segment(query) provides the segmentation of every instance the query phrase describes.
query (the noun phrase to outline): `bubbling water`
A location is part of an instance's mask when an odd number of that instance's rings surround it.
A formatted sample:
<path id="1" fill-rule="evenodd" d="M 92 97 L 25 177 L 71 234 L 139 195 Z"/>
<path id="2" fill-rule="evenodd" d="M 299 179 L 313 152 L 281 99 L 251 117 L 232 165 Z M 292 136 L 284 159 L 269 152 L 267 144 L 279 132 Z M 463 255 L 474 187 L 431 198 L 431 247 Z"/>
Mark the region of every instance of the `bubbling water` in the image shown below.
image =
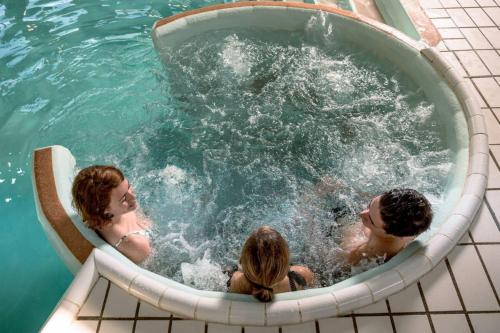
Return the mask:
<path id="1" fill-rule="evenodd" d="M 437 114 L 420 89 L 394 66 L 338 38 L 335 30 L 327 29 L 328 38 L 318 38 L 314 26 L 303 34 L 277 31 L 224 30 L 198 35 L 164 56 L 165 71 L 157 77 L 169 100 L 170 107 L 161 121 L 129 139 L 135 150 L 121 163 L 130 166 L 142 206 L 155 222 L 154 255 L 146 265 L 148 269 L 200 289 L 225 290 L 225 278 L 220 267 L 237 263 L 241 247 L 251 231 L 262 225 L 269 225 L 281 232 L 289 244 L 294 264 L 306 264 L 316 273 L 318 285 L 327 286 L 345 278 L 351 274 L 337 260 L 342 228 L 357 221 L 356 215 L 373 196 L 393 187 L 412 187 L 425 194 L 437 210 L 443 201 L 448 174 L 453 166 L 451 151 L 447 148 L 446 137 L 440 130 Z"/>

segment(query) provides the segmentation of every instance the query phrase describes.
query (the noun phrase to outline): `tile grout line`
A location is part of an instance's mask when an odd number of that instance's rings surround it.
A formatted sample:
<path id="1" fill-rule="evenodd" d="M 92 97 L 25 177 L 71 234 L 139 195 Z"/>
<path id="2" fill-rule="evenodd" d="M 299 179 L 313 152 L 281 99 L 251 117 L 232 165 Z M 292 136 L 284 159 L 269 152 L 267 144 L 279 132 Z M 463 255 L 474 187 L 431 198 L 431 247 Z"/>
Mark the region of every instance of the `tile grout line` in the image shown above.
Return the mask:
<path id="1" fill-rule="evenodd" d="M 492 151 L 491 150 L 490 148 L 489 151 L 491 157 L 497 168 L 497 170 L 499 170 L 500 172 L 500 165 L 496 158 L 495 157 Z"/>
<path id="2" fill-rule="evenodd" d="M 493 74 L 489 68 L 477 52 L 477 49 L 474 48 L 467 38 L 464 38 L 471 47 L 471 51 L 478 57 L 481 63 L 486 69 L 490 75 L 488 76 L 477 76 L 476 78 L 488 77 L 486 78 L 488 78 L 493 76 Z M 473 22 L 475 26 L 470 28 L 474 28 L 479 30 L 483 36 L 488 42 L 492 47 L 491 43 L 482 32 L 477 24 L 466 10 L 464 10 L 464 11 L 469 19 Z M 452 51 L 466 72 L 467 73 L 469 73 L 469 71 L 465 65 L 460 60 L 460 58 L 454 53 L 457 51 L 461 51 L 459 50 L 454 50 L 456 51 Z M 469 78 L 473 79 L 473 76 L 469 75 Z M 491 27 L 499 27 L 495 25 Z M 487 17 L 491 20 L 489 16 Z M 482 11 L 486 14 L 486 12 Z M 466 28 L 468 27 L 464 27 L 462 28 Z M 459 26 L 458 28 L 461 29 Z M 462 32 L 461 30 L 459 31 Z"/>
<path id="3" fill-rule="evenodd" d="M 474 310 L 470 311 L 458 310 L 443 310 L 431 311 L 431 310 L 427 312 L 432 315 L 453 314 L 465 314 L 465 312 L 472 314 L 500 314 L 500 310 Z M 425 315 L 428 313 L 424 311 L 410 311 L 408 312 L 394 312 L 391 314 L 395 317 L 399 316 L 420 315 Z M 371 316 L 379 317 L 388 316 L 388 313 L 359 313 L 355 315 L 358 317 L 373 317 Z"/>
<path id="4" fill-rule="evenodd" d="M 485 195 L 484 200 L 484 201 L 495 223 L 499 232 L 500 232 L 500 224 L 494 211 L 489 203 L 489 202 Z"/>
<path id="5" fill-rule="evenodd" d="M 172 329 L 172 324 L 173 314 L 170 315 L 170 316 L 168 328 L 168 333 L 171 333 Z"/>
<path id="6" fill-rule="evenodd" d="M 477 244 L 478 245 L 500 245 L 500 242 L 474 242 L 476 243 L 468 242 L 464 242 L 462 243 L 458 243 L 457 246 L 464 246 Z"/>
<path id="7" fill-rule="evenodd" d="M 500 124 L 500 120 L 497 116 L 495 112 L 494 112 L 492 108 L 488 110 L 492 113 L 492 115 L 495 119 L 497 122 L 498 123 Z"/>
<path id="8" fill-rule="evenodd" d="M 137 323 L 138 315 L 140 307 L 140 303 L 141 304 L 139 300 L 137 300 L 137 304 L 135 313 L 133 325 L 132 329 L 132 333 L 135 333 Z"/>
<path id="9" fill-rule="evenodd" d="M 111 288 L 111 283 L 108 279 L 108 285 L 106 289 L 105 295 L 103 301 L 99 317 L 98 324 L 96 329 L 96 333 L 100 333 L 99 332 L 101 326 L 104 310 L 107 300 L 109 294 L 110 286 Z"/>
<path id="10" fill-rule="evenodd" d="M 479 249 L 475 243 L 473 245 L 478 256 L 481 264 L 485 273 L 491 288 L 497 301 L 497 303 L 500 307 L 500 300 L 497 292 L 490 275 L 485 264 Z M 470 239 L 471 238 L 474 242 L 474 240 L 469 230 Z"/>
<path id="11" fill-rule="evenodd" d="M 498 6 L 484 6 L 486 7 L 481 7 L 481 8 L 487 17 L 498 27 L 498 25 L 488 13 L 484 8 L 498 8 Z"/>
<path id="12" fill-rule="evenodd" d="M 352 315 L 352 320 L 354 329 L 354 333 L 359 333 L 358 329 L 357 324 L 354 313 Z"/>
<path id="13" fill-rule="evenodd" d="M 392 315 L 390 304 L 388 299 L 385 300 L 385 301 L 389 316 L 391 324 L 393 331 L 393 333 L 397 333 L 396 330 L 394 319 Z"/>
<path id="14" fill-rule="evenodd" d="M 481 97 L 485 105 L 487 105 L 488 108 L 492 108 L 491 107 L 488 102 L 479 89 L 475 83 L 474 80 L 470 79 L 470 82 L 476 91 L 479 97 Z M 479 104 L 479 101 L 478 102 Z"/>
<path id="15" fill-rule="evenodd" d="M 417 287 L 419 291 L 424 308 L 428 321 L 430 325 L 431 331 L 432 333 L 436 333 L 436 332 L 432 319 L 429 309 L 420 281 L 417 282 Z"/>
<path id="16" fill-rule="evenodd" d="M 448 259 L 446 256 L 445 261 L 445 263 L 451 278 L 453 284 L 456 291 L 461 305 L 464 311 L 464 314 L 466 318 L 466 320 L 472 333 L 474 333 L 475 332 L 471 322 L 470 317 L 465 306 L 465 304 L 458 286 L 458 284 L 456 280 L 450 264 Z"/>

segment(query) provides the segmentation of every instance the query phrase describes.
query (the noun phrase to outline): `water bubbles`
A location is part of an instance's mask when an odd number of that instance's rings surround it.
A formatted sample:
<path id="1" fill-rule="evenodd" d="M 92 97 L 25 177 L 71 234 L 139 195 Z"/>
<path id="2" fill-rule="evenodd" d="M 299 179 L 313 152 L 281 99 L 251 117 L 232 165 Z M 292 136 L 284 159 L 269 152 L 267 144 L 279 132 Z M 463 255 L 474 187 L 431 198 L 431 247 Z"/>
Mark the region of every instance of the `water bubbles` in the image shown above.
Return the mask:
<path id="1" fill-rule="evenodd" d="M 181 271 L 184 284 L 192 286 L 198 289 L 204 290 L 225 291 L 226 289 L 226 283 L 228 279 L 227 275 L 223 273 L 220 265 L 211 261 L 209 250 L 206 250 L 202 258 L 200 259 L 196 259 L 193 264 L 185 262 L 181 264 Z"/>
<path id="2" fill-rule="evenodd" d="M 274 31 L 226 30 L 197 36 L 166 56 L 164 77 L 166 90 L 172 101 L 173 112 L 167 113 L 157 127 L 146 129 L 139 140 L 147 148 L 134 150 L 133 164 L 139 179 L 140 193 L 158 226 L 158 233 L 154 240 L 156 254 L 146 268 L 196 287 L 220 290 L 226 281 L 219 267 L 237 261 L 242 246 L 251 231 L 266 223 L 281 232 L 289 244 L 294 264 L 305 264 L 318 274 L 319 285 L 326 286 L 343 279 L 351 274 L 351 268 L 342 264 L 341 234 L 344 227 L 357 222 L 357 213 L 376 195 L 393 187 L 412 187 L 433 198 L 436 210 L 443 201 L 448 174 L 453 170 L 452 151 L 447 147 L 446 136 L 431 124 L 438 120 L 434 106 L 427 102 L 423 92 L 391 64 L 375 61 L 371 55 L 339 41 L 322 15 L 311 21 L 306 34 Z M 376 260 L 362 265 L 366 269 L 381 262 Z"/>
<path id="3" fill-rule="evenodd" d="M 183 170 L 175 166 L 171 165 L 169 165 L 164 168 L 161 172 L 161 176 L 166 184 L 173 185 L 177 185 L 182 182 L 186 180 L 186 172 Z"/>

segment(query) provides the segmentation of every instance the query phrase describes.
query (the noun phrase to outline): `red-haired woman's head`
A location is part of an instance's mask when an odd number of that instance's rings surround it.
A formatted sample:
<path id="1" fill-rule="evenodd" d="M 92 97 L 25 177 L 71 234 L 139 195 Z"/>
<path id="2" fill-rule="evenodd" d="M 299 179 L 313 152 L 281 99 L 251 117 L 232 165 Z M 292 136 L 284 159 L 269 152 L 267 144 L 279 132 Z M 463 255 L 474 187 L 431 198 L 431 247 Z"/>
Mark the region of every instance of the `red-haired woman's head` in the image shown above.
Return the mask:
<path id="1" fill-rule="evenodd" d="M 88 167 L 81 170 L 74 179 L 72 189 L 73 205 L 78 213 L 89 227 L 93 229 L 99 229 L 112 221 L 112 219 L 116 213 L 122 213 L 132 210 L 136 208 L 135 196 L 123 174 L 119 169 L 113 166 L 102 166 L 98 165 Z"/>

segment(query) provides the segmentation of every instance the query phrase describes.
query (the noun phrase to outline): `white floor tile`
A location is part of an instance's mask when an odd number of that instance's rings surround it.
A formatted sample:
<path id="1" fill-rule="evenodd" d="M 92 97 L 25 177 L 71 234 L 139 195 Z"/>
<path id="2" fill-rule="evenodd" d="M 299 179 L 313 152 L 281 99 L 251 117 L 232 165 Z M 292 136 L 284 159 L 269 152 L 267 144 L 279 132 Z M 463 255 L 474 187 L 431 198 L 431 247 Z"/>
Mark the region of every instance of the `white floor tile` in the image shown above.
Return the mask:
<path id="1" fill-rule="evenodd" d="M 482 8 L 467 8 L 466 10 L 467 14 L 471 17 L 474 22 L 478 27 L 483 27 L 492 26 L 496 25 L 494 23 L 483 10 Z"/>
<path id="2" fill-rule="evenodd" d="M 460 7 L 459 3 L 455 0 L 440 0 L 441 3 L 443 8 L 453 8 Z"/>
<path id="3" fill-rule="evenodd" d="M 389 316 L 373 317 L 356 317 L 357 328 L 359 333 L 392 333 L 393 331 L 391 323 Z"/>
<path id="4" fill-rule="evenodd" d="M 339 318 L 333 318 L 323 319 L 318 321 L 320 330 L 320 333 L 355 333 L 354 329 L 353 320 L 350 318 L 341 317 Z"/>
<path id="5" fill-rule="evenodd" d="M 96 320 L 77 320 L 79 321 L 74 321 L 71 325 L 68 331 L 70 332 L 87 333 L 94 333 L 97 331 L 98 321 Z"/>
<path id="6" fill-rule="evenodd" d="M 500 87 L 494 78 L 489 77 L 487 78 L 476 78 L 472 79 L 474 83 L 477 87 L 484 98 L 490 107 L 500 107 Z"/>
<path id="7" fill-rule="evenodd" d="M 493 159 L 491 155 L 490 154 L 489 165 L 488 186 L 487 184 L 488 189 L 500 189 L 500 171 L 498 167 Z"/>
<path id="8" fill-rule="evenodd" d="M 471 94 L 473 94 L 478 102 L 480 107 L 483 108 L 487 107 L 487 105 L 484 99 L 479 93 L 477 87 L 471 91 Z M 464 79 L 467 80 L 470 84 L 470 85 L 474 87 L 474 85 L 472 81 L 472 79 Z"/>
<path id="9" fill-rule="evenodd" d="M 385 299 L 375 303 L 362 308 L 355 311 L 355 313 L 387 313 L 388 311 Z"/>
<path id="10" fill-rule="evenodd" d="M 483 114 L 485 118 L 486 125 L 488 134 L 488 142 L 490 145 L 495 144 L 500 144 L 500 124 L 493 113 L 490 109 L 482 109 Z"/>
<path id="11" fill-rule="evenodd" d="M 496 51 L 492 50 L 478 50 L 477 53 L 479 56 L 483 61 L 493 75 L 500 75 L 500 57 L 498 53 Z"/>
<path id="12" fill-rule="evenodd" d="M 476 0 L 481 7 L 490 6 L 496 6 L 496 3 L 492 0 Z"/>
<path id="13" fill-rule="evenodd" d="M 466 39 L 446 39 L 448 40 L 444 40 L 444 42 L 448 50 L 454 51 L 463 50 L 470 50 L 471 48 L 470 44 L 468 43 Z"/>
<path id="14" fill-rule="evenodd" d="M 490 18 L 494 21 L 497 26 L 500 25 L 500 8 L 498 7 L 490 7 L 488 8 L 484 8 L 484 10 Z"/>
<path id="15" fill-rule="evenodd" d="M 463 38 L 465 37 L 462 33 L 459 28 L 443 28 L 438 30 L 440 34 L 443 39 L 458 38 Z"/>
<path id="16" fill-rule="evenodd" d="M 115 285 L 111 284 L 104 310 L 103 317 L 135 317 L 135 315 L 138 299 L 130 295 Z"/>
<path id="17" fill-rule="evenodd" d="M 456 26 L 452 19 L 448 18 L 440 18 L 436 19 L 431 19 L 432 22 L 436 28 L 455 28 Z"/>
<path id="18" fill-rule="evenodd" d="M 470 314 L 470 317 L 475 333 L 485 333 L 498 332 L 500 325 L 500 312 L 495 314 Z"/>
<path id="19" fill-rule="evenodd" d="M 500 217 L 500 190 L 488 190 L 486 193 L 486 197 L 490 206 L 493 211 L 492 213 L 496 216 L 497 220 L 497 222 Z M 496 147 L 494 146 L 489 146 L 491 147 L 490 149 L 492 150 L 496 157 L 500 156 L 498 151 L 495 151 L 492 149 Z"/>
<path id="20" fill-rule="evenodd" d="M 138 315 L 140 317 L 156 317 L 169 318 L 171 315 L 171 313 L 161 309 L 159 309 L 145 302 L 141 301 L 141 302 Z"/>
<path id="21" fill-rule="evenodd" d="M 164 332 L 168 332 L 169 322 L 168 320 L 138 320 L 136 323 L 135 333 L 151 333 Z"/>
<path id="22" fill-rule="evenodd" d="M 421 1 L 421 6 L 424 8 L 441 8 L 443 7 L 440 2 L 439 0 L 424 0 L 426 1 Z"/>
<path id="23" fill-rule="evenodd" d="M 444 9 L 430 9 L 426 10 L 426 13 L 429 18 L 448 18 L 449 16 L 448 12 Z"/>
<path id="24" fill-rule="evenodd" d="M 277 327 L 261 327 L 245 326 L 245 333 L 279 333 L 279 328 Z"/>
<path id="25" fill-rule="evenodd" d="M 474 49 L 492 49 L 493 47 L 483 34 L 478 28 L 461 28 L 460 30 L 464 36 L 470 44 Z"/>
<path id="26" fill-rule="evenodd" d="M 445 43 L 444 40 L 441 40 L 436 46 L 436 47 L 440 52 L 447 51 L 448 51 L 448 48 L 447 48 Z"/>
<path id="27" fill-rule="evenodd" d="M 500 120 L 500 109 L 497 109 L 493 108 L 492 110 L 496 117 L 496 118 Z"/>
<path id="28" fill-rule="evenodd" d="M 171 333 L 204 333 L 205 329 L 205 323 L 201 321 L 189 320 L 173 320 L 172 322 Z"/>
<path id="29" fill-rule="evenodd" d="M 104 279 L 105 278 L 100 278 L 97 282 L 93 288 L 91 292 L 78 314 L 78 316 L 100 316 L 103 304 L 105 294 L 108 284 L 108 280 Z"/>
<path id="30" fill-rule="evenodd" d="M 400 315 L 392 317 L 395 324 L 396 332 L 409 332 L 428 333 L 432 332 L 429 321 L 426 315 L 409 315 L 399 316 Z"/>
<path id="31" fill-rule="evenodd" d="M 133 321 L 131 320 L 102 320 L 99 332 L 106 333 L 132 333 L 133 327 Z"/>
<path id="32" fill-rule="evenodd" d="M 498 145 L 494 145 L 490 144 L 489 147 L 490 150 L 497 162 L 500 162 L 500 146 Z"/>
<path id="33" fill-rule="evenodd" d="M 470 76 L 483 76 L 490 75 L 490 73 L 477 54 L 473 51 L 456 51 L 456 55 Z"/>
<path id="34" fill-rule="evenodd" d="M 479 6 L 476 2 L 475 0 L 457 0 L 462 7 L 477 7 Z"/>
<path id="35" fill-rule="evenodd" d="M 500 32 L 498 28 L 494 27 L 490 28 L 480 28 L 480 30 L 492 45 L 495 49 L 500 49 Z"/>
<path id="36" fill-rule="evenodd" d="M 467 13 L 464 9 L 460 8 L 456 8 L 452 9 L 447 9 L 447 11 L 450 17 L 454 22 L 457 27 L 475 27 L 476 25 L 467 14 Z"/>
<path id="37" fill-rule="evenodd" d="M 282 333 L 316 333 L 316 326 L 314 321 L 305 323 L 301 324 L 295 325 L 282 326 Z"/>
<path id="38" fill-rule="evenodd" d="M 241 333 L 243 329 L 239 326 L 233 326 L 218 324 L 213 324 L 209 323 L 208 326 L 207 333 Z"/>
<path id="39" fill-rule="evenodd" d="M 467 310 L 471 311 L 494 310 L 499 310 L 499 307 L 476 252 L 472 245 L 463 246 L 457 247 L 448 258 L 464 303 Z"/>
<path id="40" fill-rule="evenodd" d="M 471 332 L 465 316 L 466 315 L 460 314 L 443 314 L 441 315 L 431 315 L 431 319 L 432 319 L 435 330 L 438 333 L 469 333 Z"/>
<path id="41" fill-rule="evenodd" d="M 475 242 L 496 242 L 500 241 L 500 232 L 492 217 L 489 209 L 486 204 L 482 204 L 480 209 L 470 229 Z"/>
<path id="42" fill-rule="evenodd" d="M 417 284 L 414 284 L 399 293 L 389 297 L 389 303 L 391 308 L 391 312 L 416 312 L 425 311 L 425 309 L 418 289 Z"/>
<path id="43" fill-rule="evenodd" d="M 500 252 L 500 245 L 478 245 L 478 248 L 492 282 L 494 287 L 497 294 L 497 296 L 500 291 L 500 266 L 498 263 L 498 256 Z"/>
<path id="44" fill-rule="evenodd" d="M 444 263 L 440 263 L 433 271 L 423 277 L 420 281 L 427 304 L 430 311 L 439 311 L 462 310 L 462 308 L 451 278 L 449 274 L 446 266 Z"/>
<path id="45" fill-rule="evenodd" d="M 441 52 L 440 54 L 457 70 L 460 75 L 460 76 L 464 77 L 468 75 L 460 63 L 458 59 L 453 52 Z"/>

